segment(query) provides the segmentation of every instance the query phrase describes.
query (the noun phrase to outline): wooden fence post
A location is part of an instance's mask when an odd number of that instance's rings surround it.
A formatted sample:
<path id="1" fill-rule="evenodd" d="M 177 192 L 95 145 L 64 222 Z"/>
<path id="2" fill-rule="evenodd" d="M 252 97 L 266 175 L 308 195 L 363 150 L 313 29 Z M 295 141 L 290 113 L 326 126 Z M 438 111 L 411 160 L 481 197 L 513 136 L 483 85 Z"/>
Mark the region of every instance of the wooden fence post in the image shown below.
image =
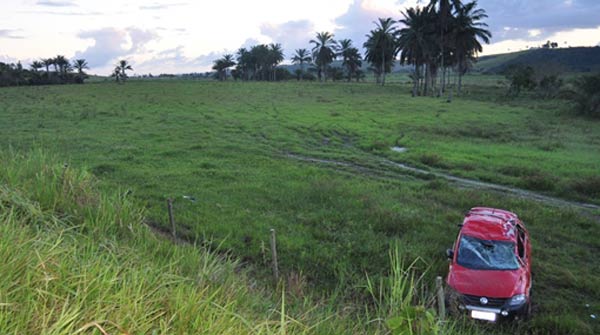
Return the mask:
<path id="1" fill-rule="evenodd" d="M 445 318 L 445 306 L 444 291 L 442 283 L 442 277 L 437 275 L 436 280 L 436 284 L 437 298 L 439 317 L 442 322 Z"/>
<path id="2" fill-rule="evenodd" d="M 173 212 L 173 202 L 171 198 L 168 198 L 167 201 L 168 210 L 169 220 L 170 224 L 172 228 L 172 234 L 175 239 L 176 237 L 176 230 Z"/>
<path id="3" fill-rule="evenodd" d="M 279 280 L 279 274 L 278 263 L 276 245 L 276 234 L 275 229 L 271 229 L 270 232 L 271 232 L 271 236 L 270 240 L 272 257 L 272 264 L 274 277 L 276 282 L 280 281 Z"/>

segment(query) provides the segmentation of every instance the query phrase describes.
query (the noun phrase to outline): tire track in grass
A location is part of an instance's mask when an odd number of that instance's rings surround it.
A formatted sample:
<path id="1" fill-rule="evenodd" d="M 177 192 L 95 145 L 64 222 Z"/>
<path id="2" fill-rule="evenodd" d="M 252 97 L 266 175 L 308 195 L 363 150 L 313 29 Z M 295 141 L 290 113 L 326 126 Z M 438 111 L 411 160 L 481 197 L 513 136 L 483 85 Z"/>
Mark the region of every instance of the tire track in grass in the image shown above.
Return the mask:
<path id="1" fill-rule="evenodd" d="M 513 187 L 486 182 L 454 176 L 446 173 L 421 169 L 379 157 L 373 158 L 382 165 L 376 168 L 363 166 L 355 163 L 300 155 L 299 154 L 287 153 L 286 157 L 300 161 L 353 169 L 363 174 L 393 174 L 404 177 L 408 175 L 426 177 L 434 177 L 444 179 L 453 183 L 461 187 L 483 189 L 489 190 L 522 198 L 534 200 L 549 205 L 564 207 L 573 207 L 581 209 L 594 210 L 600 210 L 600 206 L 592 204 L 573 201 L 545 195 L 531 191 Z M 395 168 L 396 171 L 385 168 L 386 166 L 390 168 Z M 380 172 L 381 167 L 386 170 Z M 398 170 L 406 172 L 404 173 L 398 171 Z"/>

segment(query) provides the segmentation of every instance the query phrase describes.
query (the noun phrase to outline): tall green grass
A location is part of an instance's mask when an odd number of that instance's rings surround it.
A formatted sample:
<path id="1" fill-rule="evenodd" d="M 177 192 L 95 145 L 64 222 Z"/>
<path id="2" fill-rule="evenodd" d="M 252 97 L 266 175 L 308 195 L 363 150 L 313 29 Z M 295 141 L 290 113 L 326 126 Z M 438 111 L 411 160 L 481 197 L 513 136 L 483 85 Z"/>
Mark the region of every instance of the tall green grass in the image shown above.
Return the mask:
<path id="1" fill-rule="evenodd" d="M 368 282 L 373 299 L 364 307 L 349 302 L 346 306 L 332 306 L 309 295 L 295 297 L 283 282 L 276 288 L 256 283 L 236 260 L 213 253 L 198 245 L 178 244 L 157 236 L 143 224 L 144 211 L 137 203 L 118 190 L 110 192 L 99 190 L 97 180 L 87 172 L 65 166 L 39 150 L 23 155 L 11 151 L 0 153 L 0 244 L 0 326 L 2 334 L 356 334 L 363 333 L 384 334 L 399 331 L 397 317 L 417 303 L 426 302 L 423 295 L 417 300 L 420 284 L 409 266 L 403 268 L 397 248 L 391 253 L 391 274 L 387 282 Z M 439 333 L 441 325 L 436 318 L 419 325 L 434 333 Z M 412 324 L 400 325 L 410 333 L 421 329 Z"/>

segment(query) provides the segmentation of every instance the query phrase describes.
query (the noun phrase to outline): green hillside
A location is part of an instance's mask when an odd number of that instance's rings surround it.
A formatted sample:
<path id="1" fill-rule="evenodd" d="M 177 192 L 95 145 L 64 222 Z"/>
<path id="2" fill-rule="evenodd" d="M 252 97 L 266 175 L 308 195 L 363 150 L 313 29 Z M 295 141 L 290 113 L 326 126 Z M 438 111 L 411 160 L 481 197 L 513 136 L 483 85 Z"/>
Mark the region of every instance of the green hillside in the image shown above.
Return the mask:
<path id="1" fill-rule="evenodd" d="M 474 70 L 478 72 L 494 74 L 500 73 L 510 65 L 519 64 L 524 64 L 536 67 L 546 67 L 550 66 L 557 70 L 564 72 L 589 72 L 600 71 L 600 47 L 575 47 L 571 48 L 549 49 L 536 49 L 481 57 L 475 65 Z"/>

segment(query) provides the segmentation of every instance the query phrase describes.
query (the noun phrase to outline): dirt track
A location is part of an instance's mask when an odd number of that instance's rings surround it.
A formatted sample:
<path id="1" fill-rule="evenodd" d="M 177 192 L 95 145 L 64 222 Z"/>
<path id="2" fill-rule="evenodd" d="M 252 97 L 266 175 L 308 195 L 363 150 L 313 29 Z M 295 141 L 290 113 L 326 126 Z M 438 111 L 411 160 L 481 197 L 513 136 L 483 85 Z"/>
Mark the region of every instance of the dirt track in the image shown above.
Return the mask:
<path id="1" fill-rule="evenodd" d="M 596 210 L 600 210 L 600 206 L 592 204 L 584 203 L 558 198 L 537 193 L 532 191 L 501 185 L 469 179 L 458 177 L 441 172 L 430 171 L 391 161 L 384 158 L 378 157 L 377 162 L 381 165 L 378 167 L 369 167 L 347 162 L 305 156 L 294 154 L 287 154 L 287 157 L 302 161 L 348 168 L 352 169 L 364 174 L 373 175 L 383 175 L 388 176 L 392 175 L 405 176 L 408 174 L 418 176 L 442 178 L 462 187 L 484 189 L 541 202 L 549 205 L 565 207 L 573 207 L 581 209 Z M 405 171 L 404 175 L 401 171 Z"/>

